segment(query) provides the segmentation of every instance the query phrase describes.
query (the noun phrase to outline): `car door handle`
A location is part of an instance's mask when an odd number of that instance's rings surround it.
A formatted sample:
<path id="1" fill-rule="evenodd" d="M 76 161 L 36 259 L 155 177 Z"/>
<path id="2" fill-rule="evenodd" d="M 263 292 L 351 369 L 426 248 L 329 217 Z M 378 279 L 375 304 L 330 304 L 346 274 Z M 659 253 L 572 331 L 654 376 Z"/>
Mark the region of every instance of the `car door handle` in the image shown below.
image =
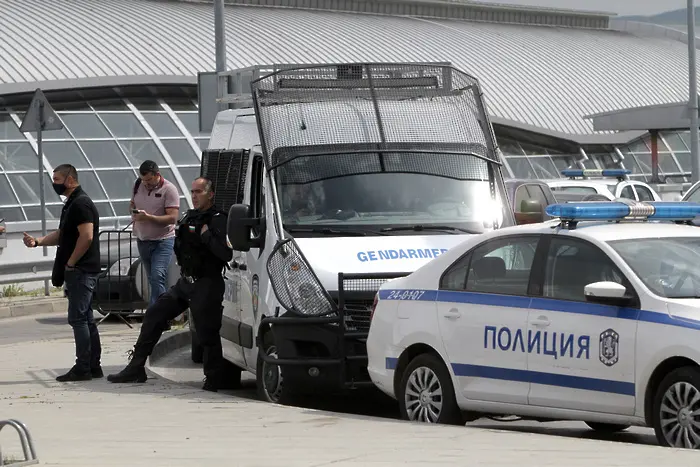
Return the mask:
<path id="1" fill-rule="evenodd" d="M 452 308 L 443 314 L 444 317 L 451 320 L 455 320 L 460 318 L 461 314 L 457 308 Z"/>
<path id="2" fill-rule="evenodd" d="M 550 325 L 550 323 L 549 319 L 545 316 L 539 316 L 538 318 L 534 319 L 531 323 L 533 326 L 538 327 L 546 327 Z"/>

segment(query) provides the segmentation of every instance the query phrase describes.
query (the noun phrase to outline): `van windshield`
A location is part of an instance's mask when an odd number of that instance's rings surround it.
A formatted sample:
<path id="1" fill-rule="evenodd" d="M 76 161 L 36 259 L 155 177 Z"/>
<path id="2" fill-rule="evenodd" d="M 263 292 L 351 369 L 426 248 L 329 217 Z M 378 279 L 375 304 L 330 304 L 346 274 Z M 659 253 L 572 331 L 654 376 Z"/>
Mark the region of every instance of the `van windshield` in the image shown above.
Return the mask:
<path id="1" fill-rule="evenodd" d="M 415 160 L 417 156 L 426 161 L 425 170 L 418 171 L 415 163 L 402 171 L 396 154 L 387 155 L 387 168 L 394 157 L 394 169 L 377 173 L 370 167 L 362 168 L 362 158 L 327 156 L 316 156 L 283 164 L 275 169 L 275 175 L 284 224 L 286 228 L 301 227 L 365 228 L 375 230 L 419 226 L 428 231 L 432 225 L 477 232 L 504 226 L 511 218 L 503 214 L 507 204 L 499 201 L 507 198 L 497 189 L 497 202 L 491 199 L 487 162 L 476 157 L 462 154 L 447 155 L 417 154 L 402 153 Z M 332 174 L 332 178 L 319 179 L 323 174 Z M 436 168 L 436 161 L 442 167 Z"/>

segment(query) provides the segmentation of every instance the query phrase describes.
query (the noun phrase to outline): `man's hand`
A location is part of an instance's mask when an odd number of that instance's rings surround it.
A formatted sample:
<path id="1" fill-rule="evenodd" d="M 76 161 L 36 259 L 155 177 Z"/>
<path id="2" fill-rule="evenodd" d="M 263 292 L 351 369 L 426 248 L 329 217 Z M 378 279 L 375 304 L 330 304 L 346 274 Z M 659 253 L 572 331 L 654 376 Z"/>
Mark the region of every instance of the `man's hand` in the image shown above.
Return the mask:
<path id="1" fill-rule="evenodd" d="M 152 217 L 152 216 L 144 211 L 139 211 L 138 215 L 137 213 L 132 215 L 132 220 L 141 222 L 146 221 L 150 221 Z"/>
<path id="2" fill-rule="evenodd" d="M 201 229 L 200 234 L 204 234 L 207 230 L 208 232 L 208 225 L 206 224 L 204 224 Z"/>
<path id="3" fill-rule="evenodd" d="M 23 235 L 23 241 L 26 247 L 33 248 L 37 246 L 37 242 L 35 238 L 24 232 Z"/>

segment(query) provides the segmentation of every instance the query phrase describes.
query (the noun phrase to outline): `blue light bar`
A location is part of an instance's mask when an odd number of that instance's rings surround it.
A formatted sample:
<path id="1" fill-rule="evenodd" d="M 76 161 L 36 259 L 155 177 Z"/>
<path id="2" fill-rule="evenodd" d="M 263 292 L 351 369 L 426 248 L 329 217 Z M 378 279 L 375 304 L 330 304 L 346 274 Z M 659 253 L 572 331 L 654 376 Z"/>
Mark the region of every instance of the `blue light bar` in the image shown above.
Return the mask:
<path id="1" fill-rule="evenodd" d="M 586 176 L 593 177 L 615 177 L 613 178 L 623 177 L 631 173 L 631 171 L 626 169 L 566 169 L 561 171 L 561 174 L 567 177 L 582 177 Z"/>
<path id="2" fill-rule="evenodd" d="M 612 202 L 582 202 L 548 205 L 545 212 L 552 217 L 558 217 L 564 220 L 572 221 L 593 220 L 621 220 L 629 217 L 653 220 L 691 220 L 700 215 L 700 203 L 680 202 L 651 202 L 637 203 L 630 206 L 624 203 L 611 201 Z"/>

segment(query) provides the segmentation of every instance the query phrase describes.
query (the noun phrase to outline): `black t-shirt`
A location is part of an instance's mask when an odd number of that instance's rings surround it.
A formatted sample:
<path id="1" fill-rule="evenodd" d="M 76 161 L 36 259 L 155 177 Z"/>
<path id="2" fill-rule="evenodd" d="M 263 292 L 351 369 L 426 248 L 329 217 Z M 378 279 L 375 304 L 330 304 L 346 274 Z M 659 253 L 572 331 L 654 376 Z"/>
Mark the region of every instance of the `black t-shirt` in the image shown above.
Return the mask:
<path id="1" fill-rule="evenodd" d="M 78 186 L 68 198 L 63 207 L 60 219 L 60 233 L 56 259 L 57 267 L 64 268 L 75 248 L 79 234 L 78 226 L 85 223 L 93 223 L 93 239 L 88 249 L 75 265 L 80 270 L 90 273 L 100 273 L 100 251 L 98 238 L 99 232 L 99 214 L 95 205 L 88 195 Z"/>

